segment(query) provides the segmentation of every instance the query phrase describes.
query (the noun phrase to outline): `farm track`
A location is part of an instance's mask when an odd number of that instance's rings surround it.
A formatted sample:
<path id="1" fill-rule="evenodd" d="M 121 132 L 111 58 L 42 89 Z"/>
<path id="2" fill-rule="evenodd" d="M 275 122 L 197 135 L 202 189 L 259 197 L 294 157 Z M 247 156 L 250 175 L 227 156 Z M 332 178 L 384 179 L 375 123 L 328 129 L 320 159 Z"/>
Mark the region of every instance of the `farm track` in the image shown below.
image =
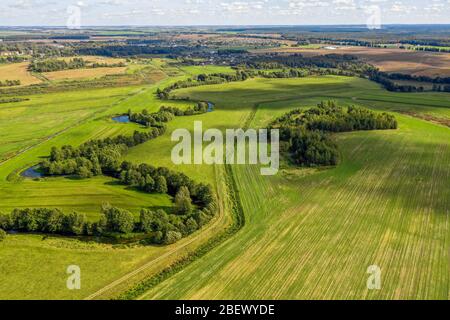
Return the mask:
<path id="1" fill-rule="evenodd" d="M 93 300 L 98 298 L 117 287 L 125 283 L 134 277 L 152 267 L 156 264 L 173 255 L 189 247 L 190 245 L 203 238 L 205 233 L 219 226 L 223 222 L 221 221 L 226 214 L 226 207 L 225 203 L 228 199 L 222 198 L 219 194 L 219 203 L 218 214 L 213 223 L 208 224 L 207 228 L 200 230 L 197 235 L 188 241 L 168 252 L 152 260 L 145 263 L 145 264 L 129 273 L 116 280 L 92 294 L 85 298 L 84 300 Z M 218 176 L 216 179 L 216 190 L 220 189 Z M 225 176 L 230 173 L 224 172 Z M 163 269 L 160 273 L 164 273 Z M 218 174 L 216 171 L 216 175 Z M 225 241 L 226 239 L 222 240 Z M 194 252 L 195 255 L 195 249 Z"/>

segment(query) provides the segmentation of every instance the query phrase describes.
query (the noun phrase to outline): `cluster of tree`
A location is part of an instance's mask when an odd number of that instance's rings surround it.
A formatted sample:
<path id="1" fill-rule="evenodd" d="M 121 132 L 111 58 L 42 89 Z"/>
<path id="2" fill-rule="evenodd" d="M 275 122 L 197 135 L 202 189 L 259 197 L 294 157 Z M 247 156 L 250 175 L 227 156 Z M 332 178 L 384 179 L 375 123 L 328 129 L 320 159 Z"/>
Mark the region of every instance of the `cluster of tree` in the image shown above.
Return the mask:
<path id="1" fill-rule="evenodd" d="M 162 127 L 164 122 L 165 123 L 172 121 L 176 115 L 164 107 L 156 113 L 150 113 L 145 109 L 139 113 L 134 113 L 129 110 L 128 115 L 131 122 L 137 123 L 147 127 Z"/>
<path id="2" fill-rule="evenodd" d="M 259 70 L 255 75 L 265 78 L 300 78 L 312 75 L 326 75 L 349 76 L 358 76 L 359 74 L 352 71 L 348 71 L 340 69 L 316 68 L 311 68 L 309 69 L 284 69 L 281 71 L 265 71 Z M 249 72 L 249 74 L 253 74 Z"/>
<path id="3" fill-rule="evenodd" d="M 411 39 L 407 40 L 401 40 L 400 43 L 405 44 L 414 45 L 413 49 L 417 51 L 440 52 L 450 52 L 450 41 L 447 40 L 449 39 L 416 39 L 412 40 Z"/>
<path id="4" fill-rule="evenodd" d="M 56 40 L 88 40 L 90 39 L 90 35 L 78 34 L 63 34 L 65 35 L 60 35 L 49 37 L 49 39 Z"/>
<path id="5" fill-rule="evenodd" d="M 95 68 L 116 67 L 124 67 L 127 65 L 123 62 L 114 63 L 110 64 L 106 63 L 101 63 L 95 62 L 97 63 L 93 63 L 88 66 L 90 68 Z"/>
<path id="6" fill-rule="evenodd" d="M 1 228 L 0 229 L 0 242 L 1 242 L 5 239 L 7 235 L 5 231 Z"/>
<path id="7" fill-rule="evenodd" d="M 305 166 L 329 166 L 336 165 L 338 161 L 338 150 L 337 146 L 331 138 L 326 133 L 319 131 L 310 131 L 303 127 L 280 127 L 280 151 L 289 153 L 289 157 L 295 164 Z"/>
<path id="8" fill-rule="evenodd" d="M 139 113 L 134 113 L 129 110 L 128 114 L 130 121 L 149 127 L 159 127 L 161 123 L 166 123 L 170 121 L 177 116 L 188 116 L 202 114 L 208 111 L 208 102 L 199 102 L 193 107 L 188 107 L 185 111 L 178 108 L 169 106 L 162 106 L 158 113 L 150 113 L 145 109 Z"/>
<path id="9" fill-rule="evenodd" d="M 258 76 L 266 78 L 298 78 L 305 77 L 311 74 L 307 69 L 284 69 L 280 71 L 274 71 L 270 72 L 259 70 L 257 73 Z"/>
<path id="10" fill-rule="evenodd" d="M 85 68 L 87 64 L 85 60 L 81 58 L 75 58 L 68 61 L 57 59 L 51 59 L 40 61 L 36 60 L 30 63 L 29 70 L 35 72 L 49 72 L 65 70 L 72 69 L 78 69 Z"/>
<path id="11" fill-rule="evenodd" d="M 27 58 L 22 56 L 13 55 L 11 56 L 1 56 L 0 59 L 0 64 L 5 63 L 15 63 L 22 62 L 27 60 Z"/>
<path id="12" fill-rule="evenodd" d="M 179 55 L 185 52 L 192 52 L 192 47 L 176 46 L 171 47 L 163 46 L 133 45 L 128 45 L 124 44 L 118 45 L 106 45 L 96 44 L 95 46 L 87 47 L 81 47 L 76 49 L 75 52 L 80 55 L 87 55 L 115 57 L 139 56 L 150 55 Z"/>
<path id="13" fill-rule="evenodd" d="M 173 107 L 161 107 L 159 111 L 155 113 L 149 113 L 146 109 L 139 113 L 134 113 L 129 110 L 128 114 L 131 121 L 146 126 L 149 130 L 145 132 L 139 131 L 135 131 L 132 136 L 128 136 L 120 135 L 116 137 L 89 141 L 76 148 L 69 145 L 65 145 L 60 148 L 52 147 L 49 159 L 42 162 L 40 166 L 47 175 L 76 175 L 82 178 L 87 178 L 104 174 L 115 175 L 120 172 L 120 158 L 128 149 L 156 138 L 163 134 L 166 130 L 165 123 L 169 122 L 176 116 L 184 116 L 198 114 L 207 112 L 208 104 L 200 101 L 197 105 L 184 111 Z"/>
<path id="14" fill-rule="evenodd" d="M 165 168 L 156 168 L 147 164 L 134 165 L 128 162 L 123 162 L 118 172 L 118 177 L 123 184 L 128 185 L 149 193 L 166 193 L 174 197 L 179 192 L 182 187 L 187 187 L 194 204 L 204 207 L 208 205 L 213 200 L 213 194 L 211 189 L 208 185 L 202 184 L 198 184 L 184 174 L 172 171 Z"/>
<path id="15" fill-rule="evenodd" d="M 204 193 L 203 202 L 197 201 L 198 206 L 193 205 L 189 189 L 185 186 L 181 186 L 175 196 L 174 203 L 174 213 L 170 214 L 161 209 L 154 211 L 146 209 L 141 210 L 139 221 L 135 221 L 134 215 L 128 211 L 108 204 L 103 204 L 100 219 L 96 222 L 87 221 L 85 215 L 75 212 L 66 215 L 59 209 L 40 208 L 34 209 L 14 209 L 11 214 L 0 214 L 0 242 L 6 235 L 4 230 L 24 232 L 35 232 L 49 234 L 55 234 L 71 236 L 95 236 L 114 237 L 123 234 L 145 234 L 146 243 L 171 244 L 194 232 L 211 220 L 216 211 L 216 203 L 212 192 L 209 186 L 193 184 L 195 188 Z"/>
<path id="16" fill-rule="evenodd" d="M 76 212 L 69 214 L 63 214 L 61 210 L 57 209 L 40 208 L 38 209 L 14 209 L 11 214 L 0 214 L 0 228 L 6 230 L 13 230 L 23 232 L 39 232 L 51 234 L 81 235 L 85 233 L 87 224 L 85 216 Z"/>
<path id="17" fill-rule="evenodd" d="M 405 80 L 409 81 L 426 82 L 438 84 L 450 84 L 450 77 L 434 77 L 436 78 L 421 75 L 419 76 L 409 74 L 395 73 L 383 73 L 384 76 L 387 77 L 392 80 Z"/>
<path id="18" fill-rule="evenodd" d="M 228 49 L 219 49 L 218 51 L 218 55 L 222 55 L 239 54 L 247 54 L 248 52 L 247 50 L 243 49 L 236 49 L 230 48 Z"/>
<path id="19" fill-rule="evenodd" d="M 356 56 L 346 54 L 342 55 L 335 54 L 331 54 L 309 57 L 305 57 L 300 54 L 288 55 L 289 56 L 273 54 L 249 59 L 245 63 L 246 67 L 254 69 L 276 69 L 288 67 L 289 68 L 310 68 L 314 67 L 321 68 L 331 68 L 350 69 L 350 66 L 356 65 L 361 66 L 365 63 L 360 62 Z"/>
<path id="20" fill-rule="evenodd" d="M 23 41 L 19 42 L 21 40 L 26 40 L 28 35 L 13 36 L 18 41 L 9 41 L 0 43 L 0 52 L 7 52 L 10 54 L 18 56 L 27 59 L 26 56 L 31 56 L 34 58 L 51 57 L 72 56 L 73 54 L 72 50 L 69 45 L 61 46 L 56 46 L 52 43 L 34 42 Z M 38 37 L 40 36 L 33 35 L 33 38 Z"/>
<path id="21" fill-rule="evenodd" d="M 406 74 L 396 73 L 389 74 L 389 73 L 382 72 L 376 69 L 371 69 L 366 72 L 366 74 L 369 79 L 382 85 L 389 91 L 406 92 L 420 92 L 424 91 L 424 87 L 411 84 L 399 84 L 395 83 L 395 80 L 417 81 L 418 82 L 433 83 L 432 91 L 441 91 L 450 92 L 450 85 L 445 85 L 450 83 L 450 77 L 439 77 L 433 78 L 425 76 L 415 76 Z"/>
<path id="22" fill-rule="evenodd" d="M 246 80 L 251 77 L 255 74 L 250 71 L 246 70 L 238 70 L 233 74 L 222 73 L 206 74 L 200 74 L 194 78 L 190 78 L 186 80 L 177 82 L 163 89 L 158 89 L 157 94 L 160 99 L 168 99 L 171 91 L 178 89 L 185 88 L 193 87 L 211 84 L 220 84 L 228 82 L 242 81 Z"/>
<path id="23" fill-rule="evenodd" d="M 0 87 L 8 87 L 21 85 L 21 81 L 19 80 L 6 80 L 4 81 L 0 81 Z"/>
<path id="24" fill-rule="evenodd" d="M 449 53 L 450 51 L 450 47 L 433 47 L 429 46 L 431 47 L 414 47 L 414 50 L 419 51 L 436 52 L 442 52 Z"/>
<path id="25" fill-rule="evenodd" d="M 280 129 L 281 150 L 288 153 L 296 164 L 309 166 L 326 165 L 335 165 L 338 160 L 338 148 L 329 135 L 330 132 L 346 132 L 360 130 L 375 130 L 396 129 L 398 125 L 396 119 L 392 115 L 385 113 L 376 113 L 367 109 L 351 106 L 347 108 L 340 107 L 333 101 L 322 102 L 316 107 L 305 110 L 297 109 L 290 112 L 272 122 L 271 127 Z"/>
<path id="26" fill-rule="evenodd" d="M 272 122 L 272 127 L 303 127 L 309 130 L 316 130 L 332 132 L 344 132 L 364 130 L 376 130 L 397 129 L 398 124 L 394 116 L 387 113 L 376 113 L 370 110 L 364 108 L 352 106 L 345 108 L 339 106 L 333 101 L 322 102 L 315 107 L 305 110 L 297 109 L 290 112 Z"/>
<path id="27" fill-rule="evenodd" d="M 441 92 L 450 92 L 450 85 L 444 85 L 440 86 L 442 85 L 433 84 L 432 91 Z"/>
<path id="28" fill-rule="evenodd" d="M 26 98 L 3 98 L 5 99 L 0 99 L 0 104 L 10 103 L 17 102 L 27 101 L 30 99 Z"/>
<path id="29" fill-rule="evenodd" d="M 159 136 L 165 132 L 165 127 L 151 127 L 149 131 L 145 132 L 135 131 L 132 136 L 126 136 L 120 135 L 116 137 L 89 141 L 76 148 L 70 145 L 66 145 L 60 148 L 53 147 L 49 158 L 41 163 L 41 167 L 47 175 L 77 175 L 82 178 L 88 178 L 94 176 L 105 174 L 116 174 L 120 167 L 120 159 L 123 154 L 129 148 L 143 143 Z"/>

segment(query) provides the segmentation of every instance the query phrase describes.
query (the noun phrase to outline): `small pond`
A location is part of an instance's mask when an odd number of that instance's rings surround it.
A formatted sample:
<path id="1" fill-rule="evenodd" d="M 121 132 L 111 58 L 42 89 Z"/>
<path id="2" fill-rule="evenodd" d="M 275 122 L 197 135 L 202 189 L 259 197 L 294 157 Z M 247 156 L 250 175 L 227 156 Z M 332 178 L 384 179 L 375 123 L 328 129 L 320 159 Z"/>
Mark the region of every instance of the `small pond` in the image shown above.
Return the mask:
<path id="1" fill-rule="evenodd" d="M 130 121 L 130 119 L 128 115 L 120 115 L 122 116 L 113 117 L 112 120 L 116 122 L 123 123 L 129 123 Z"/>
<path id="2" fill-rule="evenodd" d="M 214 104 L 210 102 L 207 102 L 208 106 L 208 108 L 207 112 L 213 112 L 214 110 Z"/>
<path id="3" fill-rule="evenodd" d="M 26 170 L 21 173 L 21 176 L 27 178 L 39 178 L 44 176 L 44 174 L 39 170 L 39 166 L 37 165 Z"/>

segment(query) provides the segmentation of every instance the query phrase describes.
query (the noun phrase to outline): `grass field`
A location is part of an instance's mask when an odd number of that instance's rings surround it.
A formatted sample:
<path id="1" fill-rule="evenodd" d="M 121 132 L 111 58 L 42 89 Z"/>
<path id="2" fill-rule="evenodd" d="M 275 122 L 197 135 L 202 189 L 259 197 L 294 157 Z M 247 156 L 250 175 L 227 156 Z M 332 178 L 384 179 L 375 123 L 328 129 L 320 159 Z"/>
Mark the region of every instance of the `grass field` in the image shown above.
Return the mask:
<path id="1" fill-rule="evenodd" d="M 97 90 L 85 90 L 28 97 L 29 101 L 1 105 L 2 119 L 0 134 L 2 141 L 7 142 L 9 153 L 5 151 L 2 156 L 7 160 L 0 164 L 0 212 L 7 212 L 16 207 L 56 207 L 68 212 L 75 210 L 85 213 L 90 220 L 97 220 L 102 203 L 108 202 L 136 213 L 142 208 L 162 208 L 172 206 L 172 200 L 166 196 L 140 193 L 117 184 L 113 179 L 102 177 L 86 180 L 63 178 L 49 178 L 37 180 L 19 178 L 18 173 L 38 162 L 49 153 L 51 147 L 66 144 L 79 144 L 90 139 L 102 138 L 119 134 L 130 134 L 135 130 L 145 130 L 136 125 L 116 123 L 111 120 L 112 116 L 124 113 L 129 109 L 140 111 L 145 108 L 156 112 L 163 103 L 155 98 L 156 88 L 185 77 L 186 75 L 176 78 L 166 79 L 153 86 Z M 44 239 L 42 235 L 12 235 L 0 245 L 1 269 L 0 297 L 5 299 L 34 298 L 83 299 L 117 279 L 125 276 L 131 271 L 142 268 L 141 272 L 123 282 L 123 289 L 149 274 L 156 272 L 194 249 L 213 235 L 219 234 L 230 222 L 225 203 L 221 205 L 220 213 L 214 221 L 203 230 L 171 246 L 138 247 L 130 249 L 104 244 L 85 243 L 60 237 Z M 66 267 L 71 264 L 77 264 L 82 268 L 86 283 L 79 292 L 66 290 Z M 220 168 L 208 167 L 209 176 L 207 181 L 211 181 L 219 194 L 224 194 Z M 180 101 L 169 103 L 184 109 L 193 103 Z M 146 153 L 141 158 L 135 157 L 136 163 L 146 162 Z M 200 181 L 205 176 L 202 172 L 193 178 Z M 114 287 L 111 292 L 102 293 L 116 295 L 118 289 Z M 156 165 L 166 165 L 165 161 L 159 161 Z M 209 72 L 207 67 L 202 72 Z"/>
<path id="2" fill-rule="evenodd" d="M 41 83 L 42 81 L 38 78 L 32 75 L 27 69 L 29 64 L 28 62 L 24 62 L 20 63 L 14 63 L 10 64 L 0 65 L 0 81 L 11 80 L 21 80 L 21 86 L 23 86 Z"/>
<path id="3" fill-rule="evenodd" d="M 147 293 L 141 298 L 244 298 L 432 298 L 447 299 L 449 295 L 449 180 L 449 128 L 397 113 L 401 127 L 398 131 L 344 133 L 337 137 L 344 161 L 336 168 L 329 170 L 286 170 L 276 177 L 262 177 L 255 166 L 235 167 L 233 171 L 238 183 L 246 217 L 246 226 L 234 237 Z M 85 180 L 50 178 L 39 181 L 18 179 L 16 173 L 38 162 L 55 145 L 78 144 L 90 139 L 132 132 L 138 126 L 111 122 L 111 116 L 131 110 L 156 110 L 162 105 L 185 107 L 192 103 L 183 101 L 158 101 L 155 96 L 156 89 L 189 75 L 185 73 L 177 78 L 167 79 L 153 86 L 98 90 L 94 92 L 84 91 L 45 97 L 35 96 L 30 101 L 1 105 L 6 124 L 17 119 L 17 123 L 8 127 L 0 126 L 1 140 L 10 142 L 2 154 L 18 154 L 0 165 L 0 211 L 7 211 L 14 207 L 49 206 L 85 212 L 94 220 L 102 202 L 107 201 L 136 213 L 140 207 L 168 206 L 170 199 L 136 192 L 114 184 L 108 177 Z M 335 99 L 346 105 L 356 104 L 393 112 L 410 111 L 450 119 L 450 94 L 412 94 L 390 93 L 365 80 L 346 77 L 327 76 L 296 79 L 254 79 L 243 82 L 207 86 L 174 91 L 176 97 L 215 102 L 215 111 L 201 116 L 176 118 L 165 135 L 130 150 L 124 159 L 171 167 L 184 172 L 196 180 L 212 182 L 220 196 L 226 197 L 222 168 L 206 166 L 174 166 L 169 158 L 173 144 L 169 134 L 176 128 L 192 129 L 193 121 L 201 119 L 205 128 L 235 128 L 241 126 L 262 127 L 275 117 L 295 107 L 316 105 L 320 100 Z M 208 228 L 172 246 L 124 248 L 105 244 L 88 243 L 62 238 L 45 239 L 37 235 L 12 235 L 0 244 L 0 273 L 5 280 L 0 281 L 0 298 L 56 298 L 79 299 L 99 292 L 94 298 L 114 297 L 122 290 L 168 265 L 222 230 L 230 223 L 226 199 L 222 199 L 221 215 Z M 369 293 L 365 288 L 367 266 L 378 263 L 383 271 L 383 290 Z M 66 269 L 71 263 L 82 267 L 83 289 L 75 292 L 65 289 Z M 217 68 L 190 69 L 189 73 L 217 72 Z M 33 118 L 45 113 L 40 123 L 33 123 Z M 77 119 L 76 110 L 84 117 Z M 37 136 L 38 141 L 27 142 Z"/>
<path id="4" fill-rule="evenodd" d="M 449 299 L 449 262 L 450 232 L 448 228 L 450 215 L 450 132 L 448 128 L 397 114 L 400 124 L 400 130 L 379 132 L 359 132 L 337 135 L 343 159 L 337 168 L 323 171 L 289 170 L 283 176 L 261 177 L 257 167 L 239 166 L 234 168 L 246 216 L 246 225 L 237 235 L 179 273 L 143 295 L 142 299 L 397 299 Z M 319 79 L 271 81 L 265 80 L 251 80 L 244 85 L 232 84 L 183 90 L 179 94 L 204 97 L 231 107 L 239 100 L 241 106 L 252 103 L 258 105 L 255 116 L 250 110 L 251 126 L 257 127 L 264 126 L 268 120 L 294 107 L 310 105 L 311 97 L 333 98 L 345 104 L 354 103 L 371 107 L 376 110 L 396 110 L 407 108 L 421 112 L 429 112 L 421 100 L 429 101 L 431 112 L 438 110 L 442 116 L 450 117 L 449 96 L 393 94 L 381 90 L 375 85 L 355 79 L 328 77 L 321 82 L 322 90 L 313 90 L 316 81 L 319 89 Z M 382 271 L 382 291 L 367 291 L 367 268 L 371 265 L 379 265 Z M 284 102 L 264 102 L 264 99 L 285 100 Z"/>

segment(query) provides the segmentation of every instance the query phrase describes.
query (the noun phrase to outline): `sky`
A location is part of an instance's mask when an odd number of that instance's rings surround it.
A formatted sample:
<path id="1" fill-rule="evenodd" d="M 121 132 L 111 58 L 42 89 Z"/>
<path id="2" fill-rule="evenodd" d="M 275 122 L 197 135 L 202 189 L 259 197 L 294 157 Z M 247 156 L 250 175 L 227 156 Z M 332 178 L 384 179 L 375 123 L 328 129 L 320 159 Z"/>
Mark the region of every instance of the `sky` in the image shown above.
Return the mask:
<path id="1" fill-rule="evenodd" d="M 342 24 L 434 24 L 450 24 L 450 0 L 236 0 L 73 0 L 0 0 L 0 26 L 89 26 L 138 25 L 142 26 L 187 25 L 319 25 Z"/>

